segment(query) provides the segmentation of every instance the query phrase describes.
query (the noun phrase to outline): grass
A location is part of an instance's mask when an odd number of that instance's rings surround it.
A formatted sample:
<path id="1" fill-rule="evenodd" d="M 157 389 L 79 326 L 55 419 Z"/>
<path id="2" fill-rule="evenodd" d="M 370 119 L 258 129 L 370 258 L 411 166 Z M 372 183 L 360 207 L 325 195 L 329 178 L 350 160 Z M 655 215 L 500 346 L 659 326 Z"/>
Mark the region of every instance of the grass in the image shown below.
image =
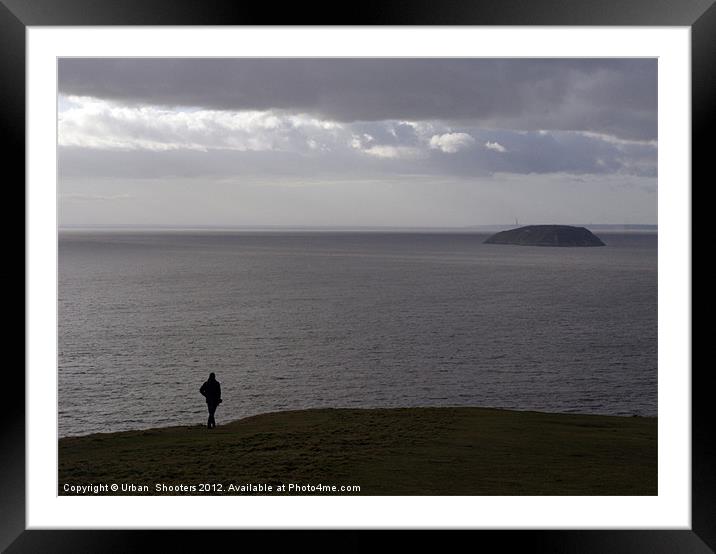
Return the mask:
<path id="1" fill-rule="evenodd" d="M 277 412 L 246 418 L 209 430 L 202 426 L 174 427 L 64 438 L 59 440 L 59 494 L 65 494 L 64 485 L 121 484 L 147 485 L 149 492 L 121 492 L 115 494 L 155 494 L 155 484 L 177 485 L 222 484 L 224 494 L 246 494 L 228 491 L 229 484 L 271 484 L 275 489 L 282 484 L 302 484 L 359 485 L 361 495 L 657 495 L 657 418 L 649 418 L 540 413 L 464 407 L 458 408 L 330 409 Z"/>

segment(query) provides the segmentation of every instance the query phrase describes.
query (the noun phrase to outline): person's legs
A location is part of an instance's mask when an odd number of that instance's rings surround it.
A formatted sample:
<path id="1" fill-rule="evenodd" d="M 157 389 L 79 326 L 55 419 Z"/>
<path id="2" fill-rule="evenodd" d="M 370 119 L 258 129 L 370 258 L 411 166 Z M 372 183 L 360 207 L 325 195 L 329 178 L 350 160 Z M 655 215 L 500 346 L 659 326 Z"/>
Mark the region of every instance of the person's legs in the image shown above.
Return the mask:
<path id="1" fill-rule="evenodd" d="M 215 427 L 215 422 L 214 415 L 217 405 L 213 404 L 208 404 L 209 415 L 208 422 L 208 428 L 211 428 Z"/>

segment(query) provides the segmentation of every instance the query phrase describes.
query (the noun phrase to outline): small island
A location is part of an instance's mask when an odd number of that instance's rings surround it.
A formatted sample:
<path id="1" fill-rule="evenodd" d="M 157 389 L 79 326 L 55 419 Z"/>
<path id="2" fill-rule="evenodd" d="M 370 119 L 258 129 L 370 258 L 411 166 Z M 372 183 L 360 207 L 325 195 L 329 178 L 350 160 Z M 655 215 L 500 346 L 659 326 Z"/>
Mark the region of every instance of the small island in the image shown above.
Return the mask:
<path id="1" fill-rule="evenodd" d="M 499 244 L 512 245 L 535 246 L 580 247 L 606 246 L 601 240 L 586 228 L 564 225 L 529 225 L 496 233 L 485 240 L 485 244 Z"/>

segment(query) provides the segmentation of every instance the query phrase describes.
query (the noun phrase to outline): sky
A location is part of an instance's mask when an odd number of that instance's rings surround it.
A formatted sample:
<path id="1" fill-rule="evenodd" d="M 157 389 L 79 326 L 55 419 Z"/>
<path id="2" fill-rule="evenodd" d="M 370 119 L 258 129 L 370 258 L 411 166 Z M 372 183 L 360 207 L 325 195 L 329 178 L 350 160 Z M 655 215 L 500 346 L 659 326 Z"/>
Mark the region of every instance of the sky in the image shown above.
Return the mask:
<path id="1" fill-rule="evenodd" d="M 58 198 L 60 225 L 374 226 L 453 227 L 514 223 L 657 224 L 657 59 L 321 58 L 252 58 L 179 59 L 65 58 L 58 61 Z"/>

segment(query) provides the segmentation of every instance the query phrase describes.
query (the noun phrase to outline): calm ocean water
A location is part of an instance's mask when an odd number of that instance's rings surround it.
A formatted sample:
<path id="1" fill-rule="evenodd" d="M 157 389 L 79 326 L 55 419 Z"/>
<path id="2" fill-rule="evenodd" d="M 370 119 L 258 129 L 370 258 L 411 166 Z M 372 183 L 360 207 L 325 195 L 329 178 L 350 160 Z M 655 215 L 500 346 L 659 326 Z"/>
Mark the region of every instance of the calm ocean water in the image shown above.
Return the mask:
<path id="1" fill-rule="evenodd" d="M 224 402 L 217 411 L 217 423 L 269 411 L 315 407 L 482 406 L 548 411 L 653 416 L 657 414 L 657 236 L 653 234 L 598 234 L 608 245 L 601 248 L 553 248 L 484 245 L 485 235 L 440 233 L 339 233 L 227 232 L 61 233 L 59 243 L 59 436 L 206 422 L 206 407 L 197 390 L 212 370 L 222 384 Z"/>

